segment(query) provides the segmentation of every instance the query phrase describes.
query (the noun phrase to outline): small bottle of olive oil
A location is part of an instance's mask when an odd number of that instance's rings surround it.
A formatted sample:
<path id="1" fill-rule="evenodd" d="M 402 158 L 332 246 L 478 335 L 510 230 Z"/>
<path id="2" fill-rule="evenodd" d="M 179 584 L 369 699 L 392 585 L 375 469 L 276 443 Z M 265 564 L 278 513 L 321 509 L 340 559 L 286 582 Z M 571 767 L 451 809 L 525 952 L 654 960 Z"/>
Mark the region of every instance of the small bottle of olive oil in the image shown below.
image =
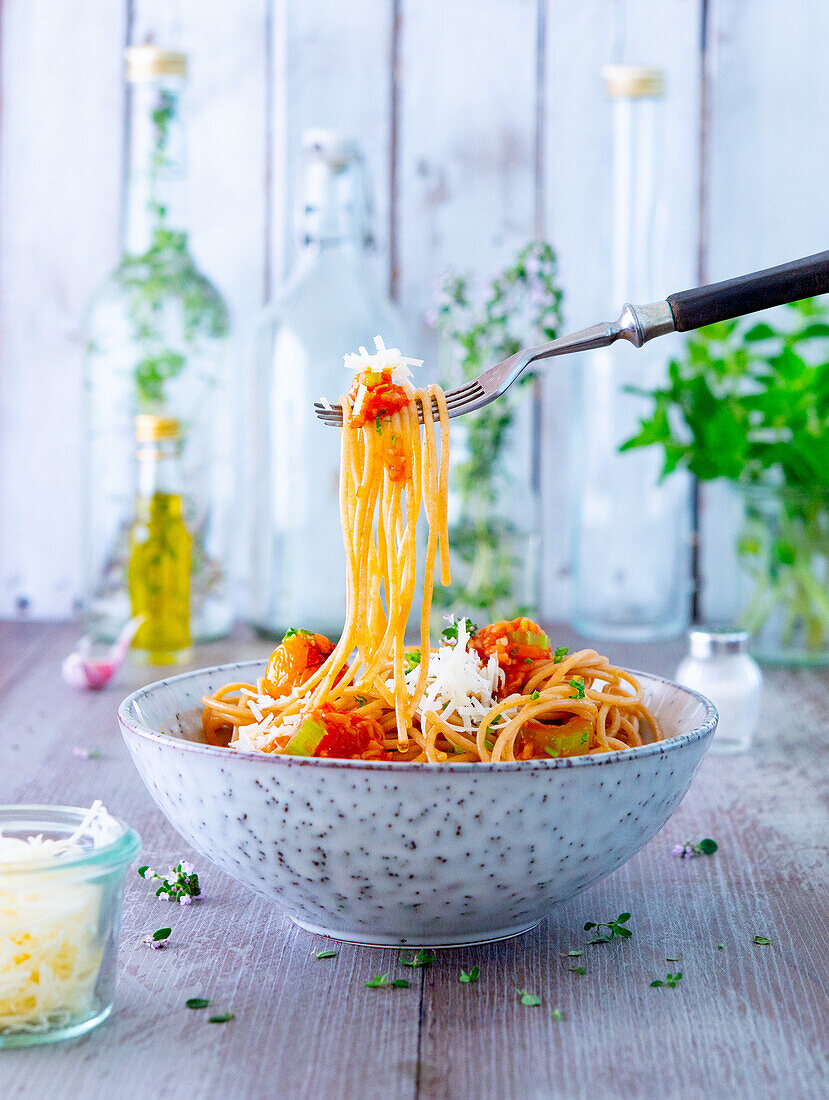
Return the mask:
<path id="1" fill-rule="evenodd" d="M 186 658 L 191 644 L 190 617 L 191 535 L 186 526 L 182 506 L 180 461 L 181 435 L 178 419 L 141 413 L 135 419 L 138 474 L 135 515 L 130 531 L 128 574 L 128 587 L 132 615 L 145 617 L 131 645 L 148 664 L 158 665 L 176 663 Z"/>

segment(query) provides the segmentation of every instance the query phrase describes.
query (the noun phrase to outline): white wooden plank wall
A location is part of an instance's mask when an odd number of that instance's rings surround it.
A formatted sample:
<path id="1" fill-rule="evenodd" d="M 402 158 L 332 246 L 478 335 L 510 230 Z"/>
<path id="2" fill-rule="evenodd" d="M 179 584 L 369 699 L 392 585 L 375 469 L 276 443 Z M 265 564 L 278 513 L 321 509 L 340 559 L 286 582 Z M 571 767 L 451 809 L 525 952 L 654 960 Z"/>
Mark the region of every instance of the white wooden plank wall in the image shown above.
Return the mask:
<path id="1" fill-rule="evenodd" d="M 435 277 L 445 268 L 473 268 L 487 276 L 535 233 L 549 237 L 560 252 L 567 323 L 576 328 L 614 312 L 607 280 L 609 231 L 609 117 L 599 70 L 609 60 L 658 65 L 667 68 L 667 158 L 672 244 L 665 294 L 695 280 L 698 254 L 712 279 L 819 249 L 827 237 L 825 130 L 829 121 L 829 73 L 823 61 L 829 36 L 829 6 L 809 0 L 413 0 L 237 0 L 72 0 L 5 0 L 2 6 L 0 162 L 0 614 L 71 615 L 79 585 L 78 476 L 82 314 L 90 294 L 117 259 L 123 138 L 122 45 L 150 37 L 190 53 L 189 110 L 190 212 L 195 256 L 228 297 L 237 326 L 233 370 L 242 409 L 250 373 L 248 338 L 260 306 L 292 265 L 290 221 L 299 136 L 309 126 L 338 126 L 354 132 L 366 150 L 375 198 L 379 277 L 390 282 L 416 326 L 429 306 Z M 566 612 L 571 474 L 567 465 L 570 366 L 546 386 L 544 424 L 545 615 L 555 618 Z M 711 616 L 727 610 L 728 513 L 708 490 L 703 496 L 704 609 Z M 704 122 L 699 103 L 705 74 L 708 110 Z M 703 136 L 707 153 L 701 190 L 699 160 Z"/>

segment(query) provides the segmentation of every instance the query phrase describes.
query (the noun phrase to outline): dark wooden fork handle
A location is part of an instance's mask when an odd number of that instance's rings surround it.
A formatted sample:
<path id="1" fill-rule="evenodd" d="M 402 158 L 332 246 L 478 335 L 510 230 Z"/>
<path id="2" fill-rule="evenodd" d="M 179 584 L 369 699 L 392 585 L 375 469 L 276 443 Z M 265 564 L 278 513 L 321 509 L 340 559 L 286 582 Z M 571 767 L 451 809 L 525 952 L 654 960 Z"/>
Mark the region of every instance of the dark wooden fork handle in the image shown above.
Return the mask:
<path id="1" fill-rule="evenodd" d="M 670 295 L 667 299 L 673 314 L 677 331 L 683 332 L 774 306 L 829 292 L 829 250 L 754 273 Z"/>

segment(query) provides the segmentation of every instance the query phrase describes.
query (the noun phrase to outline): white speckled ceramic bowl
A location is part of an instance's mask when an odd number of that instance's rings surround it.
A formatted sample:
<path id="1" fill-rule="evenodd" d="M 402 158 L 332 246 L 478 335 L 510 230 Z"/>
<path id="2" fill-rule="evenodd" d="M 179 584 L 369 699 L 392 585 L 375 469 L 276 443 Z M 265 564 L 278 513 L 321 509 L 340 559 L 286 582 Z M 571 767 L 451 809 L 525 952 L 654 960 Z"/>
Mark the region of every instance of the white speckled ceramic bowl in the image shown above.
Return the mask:
<path id="1" fill-rule="evenodd" d="M 200 742 L 200 697 L 233 680 L 256 680 L 265 662 L 245 662 L 187 673 L 149 685 L 127 697 L 118 712 L 128 749 L 154 800 L 181 835 L 207 858 L 260 895 L 281 905 L 296 923 L 313 932 L 368 945 L 447 946 L 485 942 L 515 935 L 534 927 L 556 903 L 585 889 L 626 863 L 665 824 L 684 796 L 712 739 L 717 720 L 715 706 L 694 691 L 639 672 L 649 706 L 673 737 L 655 744 L 598 756 L 499 764 L 400 764 L 271 756 L 209 746 Z"/>

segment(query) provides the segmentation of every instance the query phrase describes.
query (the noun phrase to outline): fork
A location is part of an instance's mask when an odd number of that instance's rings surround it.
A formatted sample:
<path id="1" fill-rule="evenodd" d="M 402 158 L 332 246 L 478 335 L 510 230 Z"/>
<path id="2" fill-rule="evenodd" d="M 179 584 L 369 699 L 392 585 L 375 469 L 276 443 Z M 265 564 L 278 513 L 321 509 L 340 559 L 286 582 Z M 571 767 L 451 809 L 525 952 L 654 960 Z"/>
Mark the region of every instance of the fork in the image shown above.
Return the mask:
<path id="1" fill-rule="evenodd" d="M 639 306 L 626 303 L 617 322 L 604 322 L 533 348 L 521 350 L 463 385 L 445 393 L 449 418 L 454 418 L 483 407 L 502 395 L 530 364 L 555 356 L 606 347 L 623 338 L 638 348 L 652 339 L 673 332 L 684 332 L 774 306 L 829 292 L 829 250 L 775 267 L 670 295 L 666 300 Z M 342 426 L 342 407 L 315 402 L 316 416 L 325 423 L 334 426 Z M 432 398 L 433 419 L 438 419 L 438 405 Z M 423 422 L 423 409 L 419 403 L 419 420 Z"/>

